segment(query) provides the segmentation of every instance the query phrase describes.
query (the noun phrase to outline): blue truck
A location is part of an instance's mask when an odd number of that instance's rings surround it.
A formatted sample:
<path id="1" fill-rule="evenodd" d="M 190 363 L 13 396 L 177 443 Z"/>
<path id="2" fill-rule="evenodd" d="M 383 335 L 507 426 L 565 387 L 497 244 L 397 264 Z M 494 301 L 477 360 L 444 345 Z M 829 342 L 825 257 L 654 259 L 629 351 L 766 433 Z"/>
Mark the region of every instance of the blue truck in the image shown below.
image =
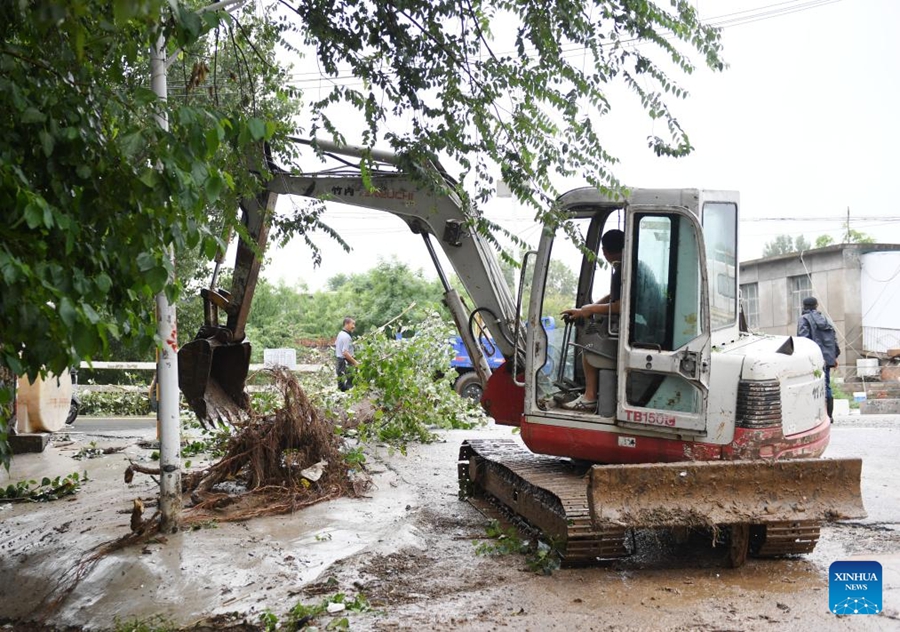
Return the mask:
<path id="1" fill-rule="evenodd" d="M 483 386 L 476 372 L 461 336 L 456 335 L 452 340 L 452 344 L 455 354 L 450 366 L 459 374 L 454 383 L 454 388 L 459 395 L 479 401 L 483 394 Z M 489 366 L 492 371 L 500 367 L 506 360 L 495 343 L 483 335 L 479 340 L 485 353 Z M 548 332 L 555 330 L 555 320 L 551 317 L 542 317 L 543 328 Z M 543 372 L 547 373 L 553 368 L 545 365 Z"/>

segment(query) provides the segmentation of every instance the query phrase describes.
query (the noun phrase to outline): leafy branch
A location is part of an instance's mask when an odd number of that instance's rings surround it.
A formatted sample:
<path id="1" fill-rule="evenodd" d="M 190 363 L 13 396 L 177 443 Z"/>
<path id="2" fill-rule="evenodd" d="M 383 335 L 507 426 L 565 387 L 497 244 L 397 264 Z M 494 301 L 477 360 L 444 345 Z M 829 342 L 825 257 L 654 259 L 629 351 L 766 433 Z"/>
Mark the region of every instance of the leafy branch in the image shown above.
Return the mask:
<path id="1" fill-rule="evenodd" d="M 76 472 L 64 476 L 52 478 L 44 477 L 39 483 L 34 480 L 27 480 L 8 485 L 5 490 L 0 487 L 0 502 L 47 502 L 57 500 L 63 497 L 73 495 L 80 490 L 82 483 L 88 481 L 87 471 L 80 475 Z"/>

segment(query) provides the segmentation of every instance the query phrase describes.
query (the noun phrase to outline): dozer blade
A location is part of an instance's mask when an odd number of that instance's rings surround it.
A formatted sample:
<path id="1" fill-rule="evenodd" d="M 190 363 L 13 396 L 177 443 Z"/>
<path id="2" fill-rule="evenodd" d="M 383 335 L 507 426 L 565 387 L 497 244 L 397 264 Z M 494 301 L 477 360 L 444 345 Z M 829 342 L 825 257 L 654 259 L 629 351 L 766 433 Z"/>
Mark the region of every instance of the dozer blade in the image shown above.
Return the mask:
<path id="1" fill-rule="evenodd" d="M 731 524 L 811 523 L 865 517 L 860 488 L 861 459 L 797 459 L 772 462 L 760 461 L 689 462 L 637 465 L 593 466 L 589 475 L 588 490 L 591 518 L 596 528 L 606 525 L 630 527 L 686 527 Z"/>
<path id="2" fill-rule="evenodd" d="M 236 424 L 245 418 L 249 400 L 244 388 L 249 369 L 251 348 L 249 342 L 224 343 L 212 338 L 198 338 L 181 347 L 178 354 L 179 387 L 203 426 L 208 428 L 218 424 Z"/>

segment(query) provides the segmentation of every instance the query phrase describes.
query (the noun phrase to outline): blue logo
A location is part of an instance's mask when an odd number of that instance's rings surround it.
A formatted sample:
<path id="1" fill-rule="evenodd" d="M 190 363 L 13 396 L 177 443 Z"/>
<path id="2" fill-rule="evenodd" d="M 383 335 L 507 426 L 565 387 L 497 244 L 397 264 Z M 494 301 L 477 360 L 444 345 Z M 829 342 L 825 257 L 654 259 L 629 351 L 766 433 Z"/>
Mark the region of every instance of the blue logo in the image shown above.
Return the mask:
<path id="1" fill-rule="evenodd" d="M 882 610 L 882 567 L 880 563 L 873 561 L 838 561 L 831 564 L 829 571 L 829 610 L 836 615 L 879 614 Z"/>

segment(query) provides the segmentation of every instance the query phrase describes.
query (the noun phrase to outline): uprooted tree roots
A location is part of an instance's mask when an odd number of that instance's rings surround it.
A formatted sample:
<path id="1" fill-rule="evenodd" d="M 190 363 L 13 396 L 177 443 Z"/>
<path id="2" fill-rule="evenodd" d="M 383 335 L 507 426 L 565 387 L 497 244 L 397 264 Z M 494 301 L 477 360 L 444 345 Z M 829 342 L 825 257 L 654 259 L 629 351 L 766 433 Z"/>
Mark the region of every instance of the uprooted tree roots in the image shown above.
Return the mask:
<path id="1" fill-rule="evenodd" d="M 273 369 L 271 373 L 275 385 L 282 394 L 284 404 L 272 414 L 262 415 L 251 413 L 249 421 L 236 430 L 227 445 L 225 455 L 207 469 L 184 477 L 183 487 L 195 505 L 183 515 L 186 523 L 209 520 L 212 516 L 220 520 L 241 520 L 258 516 L 290 512 L 319 502 L 344 496 L 358 496 L 368 487 L 368 479 L 352 473 L 342 454 L 340 437 L 335 434 L 333 427 L 310 402 L 294 375 L 285 369 Z"/>

